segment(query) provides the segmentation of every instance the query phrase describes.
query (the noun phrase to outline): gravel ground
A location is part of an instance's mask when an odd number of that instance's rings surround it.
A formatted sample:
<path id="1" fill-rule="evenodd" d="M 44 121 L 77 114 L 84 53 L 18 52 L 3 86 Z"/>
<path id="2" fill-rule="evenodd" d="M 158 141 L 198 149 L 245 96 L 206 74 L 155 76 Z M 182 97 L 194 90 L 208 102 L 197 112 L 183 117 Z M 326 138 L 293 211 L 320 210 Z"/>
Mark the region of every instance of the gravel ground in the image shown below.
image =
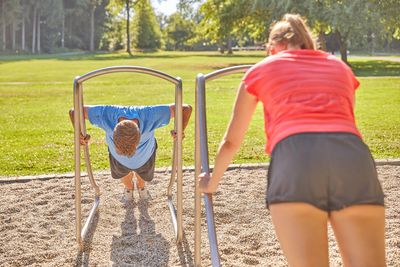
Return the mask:
<path id="1" fill-rule="evenodd" d="M 176 245 L 166 198 L 166 189 L 169 179 L 169 172 L 165 170 L 158 170 L 152 183 L 149 187 L 153 200 L 147 203 L 138 200 L 137 193 L 133 203 L 124 203 L 121 198 L 122 189 L 118 182 L 110 178 L 108 174 L 102 173 L 95 175 L 102 192 L 100 209 L 94 220 L 94 225 L 83 253 L 79 252 L 75 237 L 74 180 L 66 177 L 15 182 L 0 182 L 0 266 L 186 266 L 194 266 L 193 240 L 194 218 L 193 185 L 194 175 L 192 171 L 184 171 L 184 238 L 181 245 Z M 227 172 L 220 189 L 214 198 L 214 207 L 221 262 L 223 266 L 287 266 L 274 233 L 270 217 L 264 205 L 264 197 L 266 169 L 258 167 L 250 168 L 235 168 Z M 400 166 L 378 166 L 379 178 L 386 194 L 387 216 L 386 225 L 387 229 L 386 238 L 388 266 L 400 266 Z M 93 200 L 93 193 L 89 186 L 88 179 L 84 176 L 82 184 L 83 215 L 86 216 Z M 202 266 L 210 266 L 209 251 L 205 223 L 202 228 Z M 331 266 L 342 266 L 337 247 L 330 230 L 330 256 Z"/>

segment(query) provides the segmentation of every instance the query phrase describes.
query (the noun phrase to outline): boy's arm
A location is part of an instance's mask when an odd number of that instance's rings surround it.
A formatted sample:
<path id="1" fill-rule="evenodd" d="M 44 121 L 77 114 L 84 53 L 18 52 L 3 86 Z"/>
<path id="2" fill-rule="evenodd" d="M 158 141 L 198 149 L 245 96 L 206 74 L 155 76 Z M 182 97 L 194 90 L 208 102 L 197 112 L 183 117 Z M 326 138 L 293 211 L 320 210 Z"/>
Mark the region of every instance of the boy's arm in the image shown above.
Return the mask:
<path id="1" fill-rule="evenodd" d="M 187 126 L 191 116 L 192 111 L 192 107 L 191 106 L 187 104 L 183 104 L 182 107 L 182 130 L 184 131 Z M 170 107 L 171 119 L 175 117 L 175 106 L 173 103 Z M 173 132 L 175 131 L 171 131 L 171 134 L 174 136 L 177 134 Z"/>
<path id="2" fill-rule="evenodd" d="M 69 111 L 69 113 L 70 119 L 73 125 L 74 125 L 74 110 L 72 107 Z M 87 119 L 88 119 L 88 110 L 89 106 L 84 106 L 84 118 Z"/>
<path id="3" fill-rule="evenodd" d="M 80 144 L 83 145 L 87 144 L 88 143 L 90 139 L 90 135 L 88 134 L 85 135 L 87 136 L 83 136 L 81 133 L 80 135 Z M 72 108 L 69 110 L 69 114 L 70 120 L 74 128 L 74 109 Z M 84 119 L 88 119 L 88 110 L 89 106 L 84 106 Z"/>

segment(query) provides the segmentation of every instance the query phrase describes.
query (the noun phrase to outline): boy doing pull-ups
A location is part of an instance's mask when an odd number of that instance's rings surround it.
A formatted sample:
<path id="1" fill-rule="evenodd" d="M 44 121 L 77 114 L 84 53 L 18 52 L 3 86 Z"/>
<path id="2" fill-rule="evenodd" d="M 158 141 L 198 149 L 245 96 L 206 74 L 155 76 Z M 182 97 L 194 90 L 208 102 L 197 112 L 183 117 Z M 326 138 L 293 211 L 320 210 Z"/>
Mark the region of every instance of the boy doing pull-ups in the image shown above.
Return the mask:
<path id="1" fill-rule="evenodd" d="M 106 134 L 106 140 L 108 147 L 111 175 L 115 179 L 120 179 L 124 187 L 124 198 L 129 201 L 133 199 L 134 183 L 136 176 L 136 184 L 140 199 L 147 199 L 149 194 L 145 186 L 145 182 L 149 182 L 153 180 L 154 176 L 155 162 L 157 146 L 157 142 L 154 135 L 156 129 L 168 125 L 171 118 L 175 117 L 175 104 L 165 104 L 167 105 L 143 106 L 126 106 L 106 105 L 84 106 L 84 118 L 89 120 L 92 124 L 104 130 Z M 191 115 L 192 109 L 191 105 L 183 104 L 182 128 L 185 129 L 189 121 Z M 90 135 L 80 136 L 80 145 L 85 145 L 90 140 Z M 72 108 L 69 113 L 72 124 L 74 119 L 74 111 Z M 171 134 L 175 139 L 176 133 L 172 130 Z"/>

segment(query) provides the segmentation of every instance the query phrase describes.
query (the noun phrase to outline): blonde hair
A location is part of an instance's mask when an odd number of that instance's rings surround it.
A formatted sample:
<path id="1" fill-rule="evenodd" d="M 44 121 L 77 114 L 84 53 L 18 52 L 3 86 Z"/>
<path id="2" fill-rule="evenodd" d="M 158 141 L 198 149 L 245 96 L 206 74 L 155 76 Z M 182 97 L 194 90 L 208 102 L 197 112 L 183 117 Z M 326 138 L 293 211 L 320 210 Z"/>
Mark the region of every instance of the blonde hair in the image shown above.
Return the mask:
<path id="1" fill-rule="evenodd" d="M 281 44 L 294 46 L 298 46 L 302 49 L 310 49 L 315 50 L 316 48 L 315 42 L 313 41 L 313 37 L 309 29 L 306 24 L 306 20 L 297 14 L 285 14 L 281 20 L 271 25 L 269 37 L 267 46 L 269 47 L 277 44 Z"/>
<path id="2" fill-rule="evenodd" d="M 114 129 L 113 137 L 116 150 L 119 155 L 130 157 L 134 155 L 136 151 L 137 146 L 140 140 L 140 131 L 137 123 L 131 120 L 123 120 L 117 124 Z"/>

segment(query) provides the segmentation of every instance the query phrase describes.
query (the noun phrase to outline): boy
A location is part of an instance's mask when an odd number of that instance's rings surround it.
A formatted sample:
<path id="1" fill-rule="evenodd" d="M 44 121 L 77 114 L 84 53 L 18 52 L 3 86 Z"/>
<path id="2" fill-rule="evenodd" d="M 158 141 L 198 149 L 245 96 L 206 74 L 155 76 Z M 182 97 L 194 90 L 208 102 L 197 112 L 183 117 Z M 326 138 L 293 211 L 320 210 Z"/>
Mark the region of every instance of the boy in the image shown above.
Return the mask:
<path id="1" fill-rule="evenodd" d="M 134 180 L 136 176 L 136 184 L 140 199 L 145 200 L 150 196 L 145 186 L 145 181 L 149 182 L 154 178 L 154 174 L 157 143 L 154 135 L 155 129 L 168 125 L 170 121 L 175 115 L 175 104 L 166 104 L 168 105 L 144 106 L 122 106 L 108 105 L 84 106 L 84 118 L 89 120 L 92 124 L 104 130 L 106 134 L 106 141 L 108 146 L 111 175 L 114 179 L 120 179 L 124 187 L 124 196 L 127 201 L 133 200 Z M 183 130 L 185 129 L 191 116 L 192 107 L 184 103 L 182 116 Z M 89 141 L 90 135 L 80 137 L 80 142 L 83 146 Z M 74 111 L 72 108 L 69 113 L 72 123 L 74 116 Z M 176 133 L 171 130 L 171 134 L 175 139 Z"/>

